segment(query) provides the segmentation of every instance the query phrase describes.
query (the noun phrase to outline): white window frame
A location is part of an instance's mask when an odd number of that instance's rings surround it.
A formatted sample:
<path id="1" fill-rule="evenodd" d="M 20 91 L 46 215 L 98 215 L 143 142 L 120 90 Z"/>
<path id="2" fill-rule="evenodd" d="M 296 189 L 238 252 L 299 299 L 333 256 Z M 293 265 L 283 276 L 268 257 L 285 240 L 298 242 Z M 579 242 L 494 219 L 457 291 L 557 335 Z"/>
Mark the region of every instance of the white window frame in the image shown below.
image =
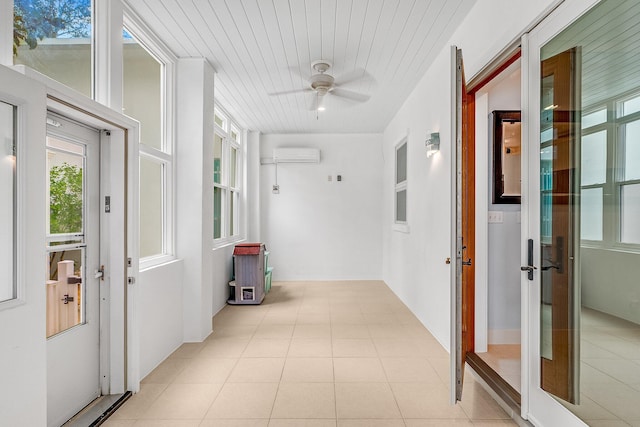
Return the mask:
<path id="1" fill-rule="evenodd" d="M 161 102 L 162 111 L 161 116 L 161 149 L 154 148 L 140 143 L 139 148 L 140 157 L 162 164 L 163 168 L 162 187 L 163 200 L 162 225 L 162 253 L 140 258 L 139 268 L 142 270 L 175 260 L 175 229 L 176 207 L 174 202 L 175 192 L 175 169 L 174 165 L 175 139 L 174 129 L 175 93 L 175 70 L 177 58 L 155 34 L 147 28 L 140 18 L 126 6 L 123 15 L 123 26 L 136 41 L 142 47 L 161 64 L 162 73 Z"/>
<path id="2" fill-rule="evenodd" d="M 220 238 L 215 236 L 215 227 L 214 225 L 213 244 L 214 248 L 225 246 L 242 240 L 244 236 L 243 176 L 243 156 L 244 134 L 241 128 L 222 107 L 216 104 L 214 110 L 214 134 L 222 137 L 222 156 L 221 165 L 222 175 L 219 183 L 213 182 L 213 187 L 221 189 L 224 195 L 222 202 Z M 236 149 L 236 169 L 235 186 L 231 187 L 230 172 L 231 150 Z M 234 234 L 230 236 L 230 210 L 232 193 L 236 195 L 234 202 L 233 219 L 233 228 Z M 222 127 L 216 122 L 215 117 L 222 119 Z M 237 141 L 231 138 L 232 133 L 237 134 Z"/>
<path id="3" fill-rule="evenodd" d="M 408 216 L 408 141 L 408 137 L 404 137 L 395 145 L 394 168 L 394 185 L 393 204 L 394 208 L 393 213 L 393 217 L 394 221 L 393 226 L 393 230 L 400 232 L 409 233 Z M 398 156 L 399 150 L 404 146 L 405 148 L 405 154 L 406 156 L 405 161 L 406 175 L 404 180 L 398 183 Z M 407 217 L 404 221 L 398 220 L 398 192 L 404 191 L 407 196 L 405 199 L 405 213 Z"/>

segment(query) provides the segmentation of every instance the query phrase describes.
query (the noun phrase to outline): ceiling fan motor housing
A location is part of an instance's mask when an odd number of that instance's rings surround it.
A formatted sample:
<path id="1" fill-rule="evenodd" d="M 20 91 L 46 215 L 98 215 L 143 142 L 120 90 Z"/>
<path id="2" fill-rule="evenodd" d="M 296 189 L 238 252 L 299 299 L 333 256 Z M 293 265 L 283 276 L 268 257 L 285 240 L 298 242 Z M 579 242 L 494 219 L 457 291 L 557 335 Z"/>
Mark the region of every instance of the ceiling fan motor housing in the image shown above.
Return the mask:
<path id="1" fill-rule="evenodd" d="M 312 89 L 316 91 L 320 96 L 324 95 L 333 89 L 334 82 L 334 78 L 330 75 L 326 74 L 316 74 L 311 77 L 310 85 Z"/>

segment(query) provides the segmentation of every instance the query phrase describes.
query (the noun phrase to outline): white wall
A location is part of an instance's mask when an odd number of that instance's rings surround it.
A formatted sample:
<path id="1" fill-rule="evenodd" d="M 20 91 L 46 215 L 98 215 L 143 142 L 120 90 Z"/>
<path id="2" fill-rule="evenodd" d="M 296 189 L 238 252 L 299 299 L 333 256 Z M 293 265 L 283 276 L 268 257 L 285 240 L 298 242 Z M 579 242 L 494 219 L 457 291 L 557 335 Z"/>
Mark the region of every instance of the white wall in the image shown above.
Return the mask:
<path id="1" fill-rule="evenodd" d="M 172 262 L 140 271 L 138 282 L 139 315 L 140 357 L 140 377 L 144 378 L 149 373 L 170 354 L 183 343 L 183 323 L 182 308 L 183 300 L 182 279 L 184 263 L 181 259 Z"/>
<path id="2" fill-rule="evenodd" d="M 177 221 L 176 243 L 177 255 L 184 260 L 183 291 L 182 313 L 184 317 L 184 341 L 201 341 L 209 335 L 212 329 L 211 320 L 213 315 L 211 282 L 214 277 L 214 270 L 209 258 L 213 242 L 213 143 L 213 126 L 214 72 L 211 66 L 202 58 L 178 59 L 177 74 L 177 139 L 176 146 L 177 172 L 176 199 Z"/>
<path id="3" fill-rule="evenodd" d="M 383 143 L 385 158 L 384 168 L 383 265 L 383 279 L 412 310 L 445 348 L 449 349 L 450 323 L 450 265 L 445 264 L 445 259 L 451 256 L 451 156 L 452 138 L 451 95 L 452 85 L 451 52 L 448 46 L 434 56 L 431 67 L 385 130 Z M 467 81 L 476 74 L 508 45 L 553 2 L 549 0 L 537 2 L 500 0 L 492 2 L 489 8 L 485 2 L 477 2 L 447 44 L 462 48 Z M 409 137 L 408 194 L 408 211 L 410 232 L 406 234 L 392 230 L 393 208 L 394 145 L 408 132 Z M 440 131 L 441 151 L 429 159 L 425 156 L 424 143 L 427 133 Z"/>
<path id="4" fill-rule="evenodd" d="M 270 164 L 261 166 L 261 238 L 270 252 L 270 264 L 274 267 L 273 280 L 324 280 L 381 279 L 381 240 L 382 196 L 381 192 L 383 164 L 381 146 L 382 137 L 378 134 L 309 134 L 301 135 L 289 134 L 285 135 L 262 135 L 260 141 L 261 158 L 271 157 L 274 147 L 312 147 L 321 149 L 321 160 L 319 164 L 278 164 L 277 171 L 280 194 L 272 194 L 272 186 L 275 182 L 276 165 Z M 337 175 L 341 175 L 343 181 L 337 182 Z"/>
<path id="5" fill-rule="evenodd" d="M 503 223 L 476 224 L 477 227 L 483 226 L 488 228 L 488 314 L 489 344 L 513 344 L 520 343 L 520 283 L 521 279 L 520 262 L 520 204 L 493 204 L 492 188 L 493 176 L 493 135 L 491 117 L 482 117 L 490 131 L 481 139 L 476 139 L 476 152 L 486 155 L 488 162 L 488 175 L 482 176 L 478 175 L 477 180 L 484 179 L 489 193 L 484 195 L 490 211 L 503 213 Z M 486 86 L 488 113 L 498 110 L 521 110 L 521 74 L 518 61 L 514 70 L 512 66 L 496 77 L 495 83 Z"/>

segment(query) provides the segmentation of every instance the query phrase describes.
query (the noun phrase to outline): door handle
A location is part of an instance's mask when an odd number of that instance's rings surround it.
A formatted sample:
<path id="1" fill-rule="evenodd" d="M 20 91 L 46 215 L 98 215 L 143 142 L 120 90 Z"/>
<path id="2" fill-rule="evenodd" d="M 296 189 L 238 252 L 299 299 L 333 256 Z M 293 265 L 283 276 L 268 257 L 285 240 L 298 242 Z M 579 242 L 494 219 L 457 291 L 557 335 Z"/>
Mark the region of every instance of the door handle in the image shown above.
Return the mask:
<path id="1" fill-rule="evenodd" d="M 104 281 L 104 265 L 101 265 L 99 269 L 94 271 L 94 278 L 98 279 L 98 278 Z"/>
<path id="2" fill-rule="evenodd" d="M 528 249 L 527 258 L 528 265 L 526 266 L 522 266 L 520 267 L 521 271 L 527 271 L 528 273 L 527 278 L 528 276 L 528 280 L 532 281 L 533 280 L 533 276 L 534 270 L 538 269 L 533 265 L 533 239 L 528 239 Z"/>
<path id="3" fill-rule="evenodd" d="M 466 261 L 462 260 L 461 262 L 463 266 L 471 266 L 472 264 L 472 259 L 470 258 L 469 257 Z M 465 244 L 463 247 L 462 245 L 462 254 L 463 254 L 467 247 Z"/>

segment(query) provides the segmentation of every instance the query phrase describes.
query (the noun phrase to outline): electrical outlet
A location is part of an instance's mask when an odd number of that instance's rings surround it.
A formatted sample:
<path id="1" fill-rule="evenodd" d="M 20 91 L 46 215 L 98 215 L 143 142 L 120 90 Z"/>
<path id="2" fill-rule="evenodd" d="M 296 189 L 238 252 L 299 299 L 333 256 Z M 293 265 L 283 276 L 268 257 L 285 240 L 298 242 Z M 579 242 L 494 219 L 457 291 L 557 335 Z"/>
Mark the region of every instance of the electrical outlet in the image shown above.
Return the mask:
<path id="1" fill-rule="evenodd" d="M 489 211 L 488 214 L 488 223 L 503 223 L 504 221 L 503 212 L 501 211 Z"/>

